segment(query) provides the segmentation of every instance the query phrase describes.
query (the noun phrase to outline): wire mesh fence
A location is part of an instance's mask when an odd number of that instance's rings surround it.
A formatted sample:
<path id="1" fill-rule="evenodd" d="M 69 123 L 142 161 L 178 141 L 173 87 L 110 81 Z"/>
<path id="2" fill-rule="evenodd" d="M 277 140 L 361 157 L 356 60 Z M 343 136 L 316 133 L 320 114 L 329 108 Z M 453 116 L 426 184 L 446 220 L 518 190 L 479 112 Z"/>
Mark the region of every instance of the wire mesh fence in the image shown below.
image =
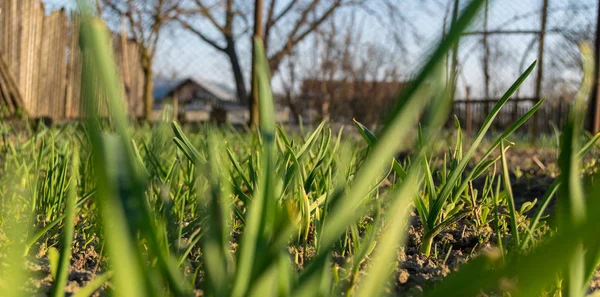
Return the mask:
<path id="1" fill-rule="evenodd" d="M 353 117 L 373 125 L 379 122 L 394 99 L 389 91 L 390 85 L 400 88 L 408 83 L 427 56 L 431 47 L 442 39 L 451 24 L 456 5 L 463 8 L 467 0 L 384 1 L 337 1 L 284 1 L 274 6 L 267 0 L 264 8 L 266 36 L 275 92 L 280 106 L 288 109 L 292 121 L 301 115 L 305 122 L 326 119 L 348 123 Z M 471 110 L 469 117 L 475 130 L 485 114 L 487 102 L 494 102 L 530 63 L 537 59 L 542 68 L 525 82 L 515 98 L 548 98 L 542 110 L 557 116 L 541 116 L 537 123 L 542 131 L 551 131 L 551 125 L 560 123 L 560 115 L 578 91 L 582 73 L 578 46 L 582 42 L 594 42 L 598 12 L 598 0 L 490 0 L 476 21 L 463 36 L 458 46 L 456 61 L 458 72 L 454 111 L 462 121 L 466 121 L 466 111 Z M 250 87 L 252 16 L 254 8 L 251 1 L 203 1 L 169 0 L 163 14 L 152 58 L 152 82 L 193 81 L 202 92 L 194 92 L 179 98 L 181 112 L 198 107 L 207 96 L 243 108 Z M 46 0 L 37 13 L 46 15 L 42 20 L 22 21 L 19 26 L 7 26 L 12 21 L 26 13 L 14 7 L 36 6 L 39 0 L 4 0 L 0 6 L 0 53 L 14 82 L 12 89 L 6 79 L 9 75 L 0 76 L 1 93 L 5 96 L 16 87 L 26 109 L 36 110 L 32 115 L 46 115 L 58 118 L 67 117 L 65 110 L 69 97 L 78 91 L 63 87 L 71 74 L 69 61 L 71 52 L 69 41 L 71 14 L 60 9 L 73 10 L 76 2 L 67 0 Z M 102 15 L 116 35 L 125 33 L 130 41 L 144 48 L 152 45 L 141 38 L 142 33 L 151 36 L 158 9 L 155 1 L 117 0 L 98 0 Z M 127 59 L 117 58 L 118 62 L 139 65 L 136 71 L 125 71 L 125 90 L 135 90 L 135 112 L 141 115 L 144 87 L 143 58 L 131 52 Z M 43 44 L 54 44 L 66 35 L 65 50 Z M 141 16 L 137 19 L 127 12 L 130 3 Z M 59 17 L 61 25 L 54 27 L 44 20 Z M 66 67 L 44 66 L 44 61 L 58 61 Z M 155 105 L 160 106 L 170 98 L 154 98 Z M 35 76 L 46 87 L 33 87 Z M 514 105 L 527 109 L 528 99 Z M 16 35 L 25 36 L 18 45 L 14 45 Z M 353 91 L 340 91 L 335 87 L 361 89 Z M 141 23 L 139 30 L 129 18 Z M 154 84 L 151 95 L 159 95 Z"/>

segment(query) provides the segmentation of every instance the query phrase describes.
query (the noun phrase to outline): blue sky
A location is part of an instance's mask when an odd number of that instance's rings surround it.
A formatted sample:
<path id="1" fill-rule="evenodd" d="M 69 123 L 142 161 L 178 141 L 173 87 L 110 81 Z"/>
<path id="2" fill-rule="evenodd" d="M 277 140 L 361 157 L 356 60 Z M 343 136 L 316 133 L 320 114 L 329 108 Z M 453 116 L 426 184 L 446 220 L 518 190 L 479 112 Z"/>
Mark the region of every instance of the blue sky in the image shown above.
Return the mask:
<path id="1" fill-rule="evenodd" d="M 396 29 L 403 36 L 405 52 L 401 52 L 391 40 L 392 27 L 382 25 L 377 18 L 363 11 L 356 14 L 357 23 L 364 43 L 377 43 L 394 53 L 389 62 L 397 64 L 404 77 L 409 77 L 415 71 L 426 56 L 427 50 L 439 40 L 446 10 L 449 0 L 398 0 L 402 2 L 405 24 Z M 182 30 L 170 28 L 163 33 L 155 63 L 155 68 L 162 76 L 193 77 L 233 85 L 229 63 L 226 57 L 201 41 L 195 36 Z M 528 64 L 537 58 L 537 44 L 527 51 L 528 46 L 535 37 L 530 35 L 492 36 L 489 41 L 493 57 L 491 62 L 492 94 L 497 96 L 505 90 L 519 74 L 524 64 Z M 540 23 L 539 10 L 543 0 L 491 0 L 489 11 L 489 28 L 509 30 L 536 30 Z M 582 28 L 594 20 L 596 11 L 595 0 L 550 0 L 549 28 Z M 467 36 L 462 39 L 459 50 L 462 69 L 462 74 L 459 80 L 459 97 L 468 84 L 474 97 L 483 97 L 483 77 L 481 59 L 482 49 L 480 36 Z M 566 43 L 563 38 L 555 34 L 548 34 L 546 48 L 559 56 L 545 60 L 546 69 L 561 68 L 557 61 L 562 59 L 562 50 L 565 56 L 576 54 L 575 45 Z M 243 68 L 248 72 L 250 61 L 249 39 L 238 43 L 238 50 Z M 69 9 L 75 8 L 75 0 L 44 0 L 49 10 L 65 7 Z M 549 74 L 548 83 L 557 77 L 567 77 L 577 82 L 579 72 L 562 69 Z M 532 95 L 533 79 L 529 79 L 523 87 L 522 95 Z M 338 16 L 338 20 L 342 25 L 348 17 L 348 12 L 341 12 Z M 308 50 L 314 45 L 308 40 L 299 48 Z M 280 79 L 274 78 L 274 89 L 281 89 Z M 480 29 L 482 16 L 479 23 L 474 24 L 473 29 Z M 376 5 L 378 0 L 367 0 L 372 5 Z M 575 10 L 566 8 L 575 5 Z"/>

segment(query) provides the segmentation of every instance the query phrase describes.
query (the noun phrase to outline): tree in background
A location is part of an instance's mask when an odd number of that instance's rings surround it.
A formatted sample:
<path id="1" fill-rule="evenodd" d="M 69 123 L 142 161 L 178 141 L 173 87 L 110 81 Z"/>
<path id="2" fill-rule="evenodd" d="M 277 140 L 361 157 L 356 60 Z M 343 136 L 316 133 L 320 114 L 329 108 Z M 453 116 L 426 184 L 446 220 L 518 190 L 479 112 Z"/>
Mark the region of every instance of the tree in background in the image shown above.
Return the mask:
<path id="1" fill-rule="evenodd" d="M 332 18 L 311 37 L 313 41 L 310 48 L 301 53 L 296 53 L 287 57 L 280 78 L 284 91 L 283 102 L 287 104 L 296 118 L 303 114 L 315 120 L 331 120 L 344 122 L 355 118 L 365 124 L 375 125 L 385 117 L 385 112 L 394 101 L 399 90 L 404 84 L 400 77 L 399 53 L 391 51 L 380 43 L 364 40 L 365 34 L 360 23 L 354 14 Z"/>
<path id="2" fill-rule="evenodd" d="M 140 61 L 144 74 L 144 87 L 143 91 L 144 113 L 146 120 L 151 120 L 153 101 L 153 63 L 158 42 L 163 28 L 170 22 L 183 12 L 182 6 L 183 0 L 98 0 L 100 5 L 104 8 L 103 12 L 108 20 L 124 19 L 127 26 L 127 32 L 140 46 Z"/>
<path id="3" fill-rule="evenodd" d="M 265 15 L 262 26 L 263 39 L 271 73 L 275 74 L 285 57 L 289 56 L 297 45 L 303 41 L 333 15 L 335 11 L 342 7 L 357 4 L 351 0 L 330 0 L 326 1 L 316 0 L 270 0 L 265 3 Z M 198 25 L 190 14 L 176 18 L 184 27 L 214 48 L 228 57 L 232 68 L 238 98 L 241 103 L 248 104 L 249 98 L 246 88 L 246 81 L 244 77 L 236 47 L 237 42 L 242 38 L 249 38 L 248 33 L 252 32 L 254 9 L 250 0 L 221 0 L 215 1 L 191 0 L 196 11 L 210 24 L 211 28 Z M 258 105 L 252 107 L 258 110 Z M 218 34 L 212 34 L 215 30 Z"/>

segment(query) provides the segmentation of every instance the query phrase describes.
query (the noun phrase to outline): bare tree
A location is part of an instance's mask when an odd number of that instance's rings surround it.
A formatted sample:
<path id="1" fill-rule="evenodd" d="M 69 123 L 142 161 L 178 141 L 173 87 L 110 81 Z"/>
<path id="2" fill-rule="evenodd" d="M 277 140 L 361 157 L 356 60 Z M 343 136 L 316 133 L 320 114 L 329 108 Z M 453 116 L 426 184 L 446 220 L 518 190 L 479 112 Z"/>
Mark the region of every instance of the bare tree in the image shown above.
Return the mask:
<path id="1" fill-rule="evenodd" d="M 366 124 L 375 124 L 383 118 L 385 110 L 389 110 L 389 105 L 393 103 L 398 90 L 402 85 L 398 72 L 399 66 L 395 62 L 400 58 L 380 43 L 374 42 L 364 42 L 360 22 L 353 15 L 343 15 L 343 19 L 332 19 L 313 35 L 314 40 L 306 53 L 289 56 L 284 64 L 291 73 L 283 72 L 287 77 L 280 77 L 284 86 L 285 94 L 285 101 L 293 112 L 298 114 L 302 113 L 304 108 L 309 107 L 312 112 L 316 112 L 319 120 L 347 121 L 354 118 Z M 292 68 L 299 68 L 297 59 L 302 56 L 306 58 L 300 69 L 292 72 Z M 313 59 L 306 59 L 312 53 Z"/>
<path id="2" fill-rule="evenodd" d="M 250 114 L 250 124 L 251 128 L 257 128 L 259 121 L 259 96 L 257 84 L 257 65 L 254 64 L 255 58 L 256 60 L 258 54 L 257 47 L 256 43 L 252 42 L 252 53 L 253 61 L 252 65 L 251 84 Z M 263 35 L 264 30 L 262 25 L 263 23 L 263 14 L 264 0 L 255 0 L 254 11 L 254 21 L 253 38 L 257 39 L 264 43 Z"/>
<path id="3" fill-rule="evenodd" d="M 283 99 L 284 103 L 288 106 L 292 114 L 294 119 L 298 119 L 302 115 L 303 107 L 298 100 L 298 96 L 296 96 L 296 90 L 298 83 L 298 77 L 297 73 L 298 69 L 298 60 L 296 54 L 294 50 L 287 59 L 284 69 L 286 73 L 287 77 L 280 77 L 283 88 Z"/>
<path id="4" fill-rule="evenodd" d="M 291 54 L 294 48 L 309 36 L 341 7 L 356 3 L 351 0 L 332 0 L 328 1 L 314 0 L 271 0 L 265 2 L 266 13 L 262 26 L 264 44 L 268 57 L 269 66 L 272 74 L 276 73 L 285 57 Z M 242 38 L 247 38 L 247 34 L 253 29 L 250 21 L 254 9 L 247 6 L 250 1 L 242 0 L 220 0 L 211 2 L 200 0 L 192 0 L 196 9 L 210 25 L 210 28 L 193 23 L 193 19 L 189 17 L 179 17 L 178 21 L 187 29 L 209 45 L 228 57 L 231 65 L 236 87 L 237 95 L 240 102 L 247 104 L 249 99 L 246 89 L 246 83 L 240 63 L 239 55 L 236 50 L 236 44 Z M 277 44 L 277 40 L 284 41 Z M 216 31 L 216 35 L 210 33 Z"/>
<path id="5" fill-rule="evenodd" d="M 296 47 L 282 65 L 282 73 L 279 77 L 284 91 L 284 101 L 296 119 L 305 114 L 306 111 L 317 109 L 318 117 L 322 120 L 327 120 L 331 117 L 329 107 L 332 98 L 335 94 L 330 93 L 327 82 L 332 80 L 342 72 L 342 68 L 346 65 L 344 61 L 349 57 L 350 48 L 354 48 L 352 44 L 355 34 L 346 34 L 340 39 L 339 22 L 332 18 L 311 36 L 312 45 L 306 52 L 302 52 Z M 315 90 L 320 94 L 318 100 L 306 100 L 305 95 L 308 89 Z M 346 32 L 352 32 L 354 18 L 353 17 Z"/>
<path id="6" fill-rule="evenodd" d="M 548 56 L 545 75 L 543 83 L 543 94 L 548 97 L 554 99 L 554 104 L 559 104 L 556 99 L 569 100 L 578 92 L 582 77 L 583 70 L 583 66 L 581 62 L 581 55 L 579 46 L 583 43 L 594 44 L 596 31 L 596 18 L 585 18 L 593 8 L 578 2 L 569 2 L 569 5 L 549 12 L 557 12 L 559 11 L 565 15 L 553 24 L 551 41 L 552 46 L 548 47 L 545 54 Z M 581 20 L 577 22 L 573 22 L 573 20 Z"/>
<path id="7" fill-rule="evenodd" d="M 125 18 L 128 27 L 128 31 L 131 36 L 140 46 L 140 61 L 144 74 L 144 85 L 143 96 L 145 116 L 146 120 L 150 120 L 152 112 L 153 100 L 153 63 L 158 42 L 163 28 L 177 16 L 183 12 L 182 7 L 183 0 L 99 0 L 103 7 L 108 8 L 104 10 L 105 14 L 108 18 Z"/>

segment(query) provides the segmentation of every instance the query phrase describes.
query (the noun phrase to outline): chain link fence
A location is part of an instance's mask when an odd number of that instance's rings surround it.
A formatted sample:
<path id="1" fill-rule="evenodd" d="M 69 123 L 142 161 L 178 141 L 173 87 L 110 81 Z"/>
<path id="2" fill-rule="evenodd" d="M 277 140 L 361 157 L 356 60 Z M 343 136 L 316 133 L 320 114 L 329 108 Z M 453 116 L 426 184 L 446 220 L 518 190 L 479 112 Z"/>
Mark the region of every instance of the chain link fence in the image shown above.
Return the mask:
<path id="1" fill-rule="evenodd" d="M 280 107 L 289 109 L 291 121 L 301 115 L 306 122 L 327 119 L 346 123 L 354 117 L 373 125 L 385 117 L 385 111 L 393 102 L 392 91 L 405 85 L 426 58 L 429 50 L 442 39 L 451 24 L 455 3 L 462 7 L 467 0 L 427 0 L 401 1 L 371 0 L 345 3 L 286 53 L 273 69 L 273 85 Z M 535 59 L 542 63 L 543 71 L 529 77 L 515 97 L 524 99 L 507 108 L 507 119 L 514 118 L 518 110 L 524 110 L 542 96 L 548 97 L 545 108 L 554 115 L 542 116 L 543 130 L 549 130 L 548 118 L 560 125 L 560 115 L 578 90 L 582 75 L 578 45 L 582 42 L 593 42 L 596 32 L 598 0 L 503 0 L 489 2 L 476 21 L 463 36 L 458 47 L 458 71 L 455 111 L 466 126 L 467 99 L 474 104 L 470 111 L 471 124 L 475 129 L 490 106 Z M 216 41 L 222 49 L 228 46 L 220 31 L 211 26 L 211 20 L 197 10 L 193 15 L 194 1 L 182 1 L 180 18 L 196 29 L 201 29 L 203 37 L 178 21 L 172 20 L 161 29 L 153 62 L 153 81 L 193 81 L 196 95 L 200 88 L 218 99 L 239 98 L 239 86 L 230 57 L 206 40 Z M 244 88 L 249 92 L 251 64 L 252 1 L 233 1 L 236 14 L 240 15 L 232 25 L 236 40 L 235 49 Z M 285 47 L 295 23 L 311 0 L 292 8 L 289 17 L 273 27 L 268 39 L 270 55 Z M 105 6 L 102 13 L 113 32 L 131 32 L 130 24 L 115 17 Z M 61 9 L 76 10 L 75 2 L 68 0 L 44 0 L 45 15 Z M 225 24 L 224 1 L 209 1 L 216 23 Z M 0 49 L 9 65 L 28 53 Z M 14 74 L 17 86 L 23 86 L 28 73 Z M 274 9 L 274 15 L 287 9 L 284 2 Z M 0 20 L 12 17 L 7 11 L 0 11 Z M 57 72 L 49 68 L 45 76 L 55 76 Z M 22 27 L 10 34 L 22 34 L 27 30 Z M 270 1 L 266 1 L 265 15 L 269 16 Z M 309 13 L 317 15 L 326 8 L 318 8 Z M 0 44 L 9 38 L 4 29 Z M 24 71 L 39 72 L 33 65 Z M 54 34 L 47 32 L 42 38 L 50 38 Z M 140 63 L 134 57 L 127 63 Z M 29 100 L 43 100 L 38 96 Z M 59 92 L 54 96 L 66 96 Z M 153 1 L 138 1 L 147 4 Z"/>

